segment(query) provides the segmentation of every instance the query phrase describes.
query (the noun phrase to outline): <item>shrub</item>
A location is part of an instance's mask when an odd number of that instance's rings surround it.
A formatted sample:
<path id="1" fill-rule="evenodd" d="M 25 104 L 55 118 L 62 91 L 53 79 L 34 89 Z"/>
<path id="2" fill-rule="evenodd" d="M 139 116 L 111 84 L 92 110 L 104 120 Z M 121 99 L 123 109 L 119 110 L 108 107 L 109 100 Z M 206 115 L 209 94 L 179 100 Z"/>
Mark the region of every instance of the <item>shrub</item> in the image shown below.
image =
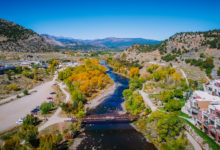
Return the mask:
<path id="1" fill-rule="evenodd" d="M 177 56 L 175 55 L 171 55 L 173 54 L 169 53 L 166 55 L 161 57 L 164 61 L 168 62 L 176 59 Z"/>
<path id="2" fill-rule="evenodd" d="M 19 86 L 14 83 L 10 83 L 12 84 L 8 85 L 8 89 L 10 90 L 17 91 L 20 89 Z"/>
<path id="3" fill-rule="evenodd" d="M 46 114 L 50 112 L 49 111 L 53 108 L 53 105 L 54 104 L 45 102 L 41 104 L 40 108 L 42 112 L 42 114 Z"/>
<path id="4" fill-rule="evenodd" d="M 34 74 L 29 72 L 25 70 L 23 72 L 22 70 L 22 75 L 23 75 L 28 78 L 33 79 L 34 75 Z"/>
<path id="5" fill-rule="evenodd" d="M 158 67 L 159 69 L 159 65 L 157 64 L 152 64 L 146 68 L 147 71 L 152 74 Z"/>
<path id="6" fill-rule="evenodd" d="M 27 89 L 26 88 L 23 92 L 24 95 L 28 95 L 29 94 Z"/>
<path id="7" fill-rule="evenodd" d="M 3 144 L 2 150 L 22 150 L 23 149 L 24 150 L 25 149 L 20 143 L 19 139 L 16 137 L 11 138 L 13 139 L 6 140 L 4 146 Z"/>
<path id="8" fill-rule="evenodd" d="M 61 140 L 57 134 L 54 135 L 50 134 L 46 134 L 40 137 L 40 142 L 39 149 L 42 150 L 52 150 L 56 149 L 58 144 Z"/>
<path id="9" fill-rule="evenodd" d="M 205 58 L 205 54 L 204 53 L 200 53 L 200 57 L 203 58 Z"/>

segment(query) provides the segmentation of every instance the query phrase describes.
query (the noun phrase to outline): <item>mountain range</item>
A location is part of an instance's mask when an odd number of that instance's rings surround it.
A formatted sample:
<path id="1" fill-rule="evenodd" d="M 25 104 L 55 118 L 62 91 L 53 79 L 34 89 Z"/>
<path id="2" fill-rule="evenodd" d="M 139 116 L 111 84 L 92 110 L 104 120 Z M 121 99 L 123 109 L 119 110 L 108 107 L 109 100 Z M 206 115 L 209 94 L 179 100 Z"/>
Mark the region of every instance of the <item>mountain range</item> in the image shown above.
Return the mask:
<path id="1" fill-rule="evenodd" d="M 71 38 L 65 37 L 51 36 L 53 35 L 42 34 L 41 36 L 49 43 L 57 47 L 62 48 L 77 49 L 90 50 L 88 49 L 94 50 L 98 50 L 110 49 L 123 50 L 136 43 L 139 44 L 149 44 L 154 45 L 160 43 L 161 41 L 154 40 L 141 38 L 122 38 L 110 37 L 102 39 L 88 40 L 84 40 Z"/>
<path id="2" fill-rule="evenodd" d="M 71 50 L 104 50 L 108 49 L 123 50 L 136 43 L 141 44 L 152 44 L 152 45 L 160 43 L 160 41 L 140 38 L 117 38 L 113 37 L 101 39 L 91 40 L 84 40 L 65 37 L 61 37 L 44 34 L 39 35 L 39 34 L 30 29 L 26 29 L 26 28 L 13 22 L 8 21 L 3 19 L 0 19 L 0 51 L 5 51 L 28 52 L 35 52 L 50 51 L 66 49 Z"/>

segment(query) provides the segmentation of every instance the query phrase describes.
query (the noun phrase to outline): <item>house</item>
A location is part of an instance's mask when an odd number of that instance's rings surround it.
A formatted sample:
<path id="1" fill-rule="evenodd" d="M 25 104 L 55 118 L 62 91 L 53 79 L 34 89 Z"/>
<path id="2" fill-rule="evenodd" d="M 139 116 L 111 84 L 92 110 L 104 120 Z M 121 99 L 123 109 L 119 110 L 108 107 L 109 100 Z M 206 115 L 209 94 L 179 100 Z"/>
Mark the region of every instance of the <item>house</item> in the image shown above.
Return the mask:
<path id="1" fill-rule="evenodd" d="M 202 130 L 211 136 L 212 136 L 217 140 L 215 141 L 219 141 L 220 137 L 220 97 L 211 95 L 207 92 L 201 91 L 194 91 L 193 93 L 184 107 L 187 112 L 192 118 L 197 126 Z"/>
<path id="2" fill-rule="evenodd" d="M 214 102 L 219 101 L 220 103 L 220 97 L 214 96 L 206 92 L 202 91 L 194 91 L 190 98 L 189 97 L 189 101 L 186 103 L 185 108 L 188 112 L 189 115 L 191 116 L 196 115 L 200 112 L 204 111 L 208 111 L 208 106 L 212 103 L 210 102 Z"/>
<path id="3" fill-rule="evenodd" d="M 209 94 L 213 95 L 218 96 L 220 97 L 220 80 L 213 80 L 213 82 L 212 80 L 208 86 L 207 85 L 207 90 Z"/>

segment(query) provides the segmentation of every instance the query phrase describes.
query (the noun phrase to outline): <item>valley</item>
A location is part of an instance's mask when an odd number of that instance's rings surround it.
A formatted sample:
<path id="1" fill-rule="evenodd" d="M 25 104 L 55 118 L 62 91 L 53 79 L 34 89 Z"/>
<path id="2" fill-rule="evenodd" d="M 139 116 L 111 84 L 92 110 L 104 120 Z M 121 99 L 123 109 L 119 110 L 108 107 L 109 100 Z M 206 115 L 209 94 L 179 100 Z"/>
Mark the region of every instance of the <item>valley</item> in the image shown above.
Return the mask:
<path id="1" fill-rule="evenodd" d="M 65 149 L 88 150 L 96 149 L 101 150 L 105 149 L 128 150 L 138 149 L 143 150 L 196 150 L 209 149 L 216 150 L 220 148 L 220 40 L 220 29 L 198 32 L 185 32 L 177 33 L 164 40 L 154 40 L 142 38 L 118 38 L 114 37 L 85 40 L 70 37 L 56 36 L 45 34 L 41 34 L 12 22 L 0 18 L 0 147 L 4 150 L 18 149 L 61 150 Z"/>

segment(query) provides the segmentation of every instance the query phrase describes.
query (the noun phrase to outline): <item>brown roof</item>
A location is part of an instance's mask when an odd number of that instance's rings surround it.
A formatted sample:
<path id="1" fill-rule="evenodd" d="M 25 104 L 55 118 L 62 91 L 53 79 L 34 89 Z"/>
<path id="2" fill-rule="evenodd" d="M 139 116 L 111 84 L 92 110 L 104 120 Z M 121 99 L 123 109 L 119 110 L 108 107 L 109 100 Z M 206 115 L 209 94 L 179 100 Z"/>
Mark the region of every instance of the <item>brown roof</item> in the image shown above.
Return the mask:
<path id="1" fill-rule="evenodd" d="M 200 111 L 201 110 L 208 110 L 208 106 L 210 105 L 210 101 L 197 101 L 197 103 Z"/>

